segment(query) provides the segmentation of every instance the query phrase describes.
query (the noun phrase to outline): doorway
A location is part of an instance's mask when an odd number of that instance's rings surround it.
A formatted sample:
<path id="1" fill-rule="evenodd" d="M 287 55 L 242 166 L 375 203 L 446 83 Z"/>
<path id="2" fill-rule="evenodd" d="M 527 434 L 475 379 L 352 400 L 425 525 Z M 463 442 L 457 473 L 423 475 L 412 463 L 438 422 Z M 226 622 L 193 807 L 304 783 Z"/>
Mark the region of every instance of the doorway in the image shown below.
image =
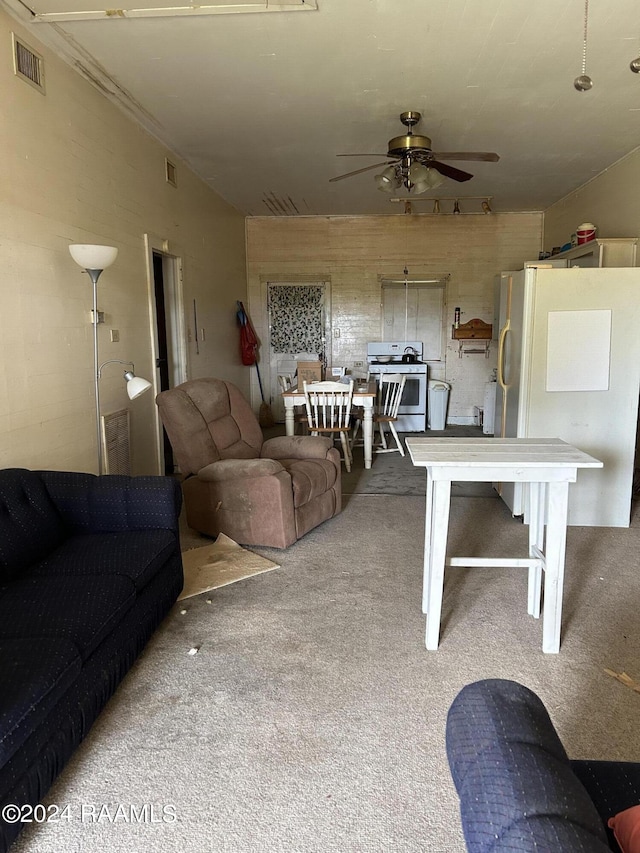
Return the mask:
<path id="1" fill-rule="evenodd" d="M 168 242 L 145 234 L 149 283 L 152 353 L 155 364 L 154 383 L 155 395 L 187 380 L 187 355 L 182 286 L 182 258 L 175 252 L 176 247 L 172 246 L 173 251 L 169 252 Z M 159 474 L 173 475 L 176 471 L 172 448 L 161 422 L 157 408 L 155 410 L 157 441 L 157 462 Z"/>
<path id="2" fill-rule="evenodd" d="M 269 359 L 270 377 L 269 392 L 274 416 L 277 422 L 284 422 L 284 408 L 277 377 L 282 374 L 295 374 L 298 361 L 313 361 L 320 360 L 325 368 L 327 364 L 326 348 L 328 335 L 327 325 L 330 314 L 328 303 L 328 288 L 326 282 L 268 282 L 267 302 L 269 325 Z"/>

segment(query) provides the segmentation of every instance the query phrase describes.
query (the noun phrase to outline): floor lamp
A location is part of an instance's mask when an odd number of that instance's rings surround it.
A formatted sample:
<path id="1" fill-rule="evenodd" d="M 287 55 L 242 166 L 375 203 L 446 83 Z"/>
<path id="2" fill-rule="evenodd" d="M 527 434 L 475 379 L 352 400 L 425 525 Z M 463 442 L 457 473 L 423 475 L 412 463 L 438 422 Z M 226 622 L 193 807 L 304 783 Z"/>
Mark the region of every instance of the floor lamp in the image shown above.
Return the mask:
<path id="1" fill-rule="evenodd" d="M 97 284 L 101 273 L 115 261 L 119 250 L 114 247 L 100 245 L 82 244 L 73 244 L 68 247 L 74 261 L 85 270 L 91 279 L 93 288 L 93 306 L 92 315 L 93 337 L 94 375 L 94 386 L 98 474 L 104 474 L 104 462 L 100 420 L 101 416 L 99 383 L 103 366 L 112 363 L 118 363 L 130 366 L 131 370 L 124 373 L 129 398 L 134 399 L 152 387 L 151 383 L 140 377 L 136 377 L 133 371 L 134 363 L 111 359 L 99 365 L 98 334 L 98 328 L 99 318 L 97 300 Z"/>

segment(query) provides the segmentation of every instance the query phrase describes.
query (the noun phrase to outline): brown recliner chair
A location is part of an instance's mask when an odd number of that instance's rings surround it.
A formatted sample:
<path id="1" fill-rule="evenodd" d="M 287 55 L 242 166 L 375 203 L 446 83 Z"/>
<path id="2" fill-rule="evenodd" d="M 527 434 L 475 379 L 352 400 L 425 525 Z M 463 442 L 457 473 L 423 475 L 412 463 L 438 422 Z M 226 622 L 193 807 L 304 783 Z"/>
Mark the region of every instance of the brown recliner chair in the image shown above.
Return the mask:
<path id="1" fill-rule="evenodd" d="M 222 532 L 240 544 L 285 548 L 318 525 L 341 511 L 341 463 L 339 454 L 328 438 L 306 436 L 278 437 L 265 440 L 255 415 L 237 387 L 226 381 L 208 378 L 189 381 L 157 395 L 156 401 L 179 467 L 184 477 L 183 488 L 188 526 L 213 538 Z"/>

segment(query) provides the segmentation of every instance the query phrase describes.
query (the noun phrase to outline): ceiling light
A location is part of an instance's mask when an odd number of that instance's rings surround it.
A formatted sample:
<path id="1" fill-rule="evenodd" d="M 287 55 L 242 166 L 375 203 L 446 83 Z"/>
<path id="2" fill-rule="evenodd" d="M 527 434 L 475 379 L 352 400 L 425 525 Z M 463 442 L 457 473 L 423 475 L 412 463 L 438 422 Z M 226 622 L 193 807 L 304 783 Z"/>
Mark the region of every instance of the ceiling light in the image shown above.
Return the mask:
<path id="1" fill-rule="evenodd" d="M 635 73 L 640 73 L 640 57 L 638 57 L 630 62 L 630 69 Z"/>
<path id="2" fill-rule="evenodd" d="M 413 190 L 416 194 L 420 194 L 430 189 L 434 189 L 438 187 L 444 182 L 444 178 L 434 169 L 419 163 L 414 162 L 409 169 L 409 179 L 410 185 L 408 189 Z"/>
<path id="3" fill-rule="evenodd" d="M 390 165 L 381 173 L 375 176 L 376 185 L 379 190 L 387 193 L 391 193 L 401 185 L 396 176 L 396 169 L 394 165 Z"/>

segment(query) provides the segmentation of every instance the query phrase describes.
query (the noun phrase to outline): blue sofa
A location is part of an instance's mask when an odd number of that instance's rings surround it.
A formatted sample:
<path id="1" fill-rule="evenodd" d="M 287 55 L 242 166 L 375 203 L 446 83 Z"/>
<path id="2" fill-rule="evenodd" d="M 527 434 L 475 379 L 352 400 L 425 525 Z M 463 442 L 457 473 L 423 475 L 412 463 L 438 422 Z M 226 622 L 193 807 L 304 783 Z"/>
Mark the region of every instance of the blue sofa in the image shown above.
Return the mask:
<path id="1" fill-rule="evenodd" d="M 640 763 L 576 760 L 568 758 L 542 701 L 531 690 L 513 681 L 494 679 L 477 682 L 464 687 L 452 704 L 447 719 L 446 740 L 449 765 L 459 797 L 463 830 L 469 853 L 502 853 L 507 850 L 525 853 L 608 853 L 620 850 L 607 824 L 609 818 L 640 803 Z"/>
<path id="2" fill-rule="evenodd" d="M 39 803 L 178 596 L 183 583 L 178 524 L 181 496 L 178 484 L 170 478 L 106 476 L 67 472 L 38 472 L 21 469 L 0 469 L 0 810 L 9 803 L 24 807 L 24 812 Z M 5 852 L 23 826 L 10 812 L 0 814 L 0 852 Z"/>

